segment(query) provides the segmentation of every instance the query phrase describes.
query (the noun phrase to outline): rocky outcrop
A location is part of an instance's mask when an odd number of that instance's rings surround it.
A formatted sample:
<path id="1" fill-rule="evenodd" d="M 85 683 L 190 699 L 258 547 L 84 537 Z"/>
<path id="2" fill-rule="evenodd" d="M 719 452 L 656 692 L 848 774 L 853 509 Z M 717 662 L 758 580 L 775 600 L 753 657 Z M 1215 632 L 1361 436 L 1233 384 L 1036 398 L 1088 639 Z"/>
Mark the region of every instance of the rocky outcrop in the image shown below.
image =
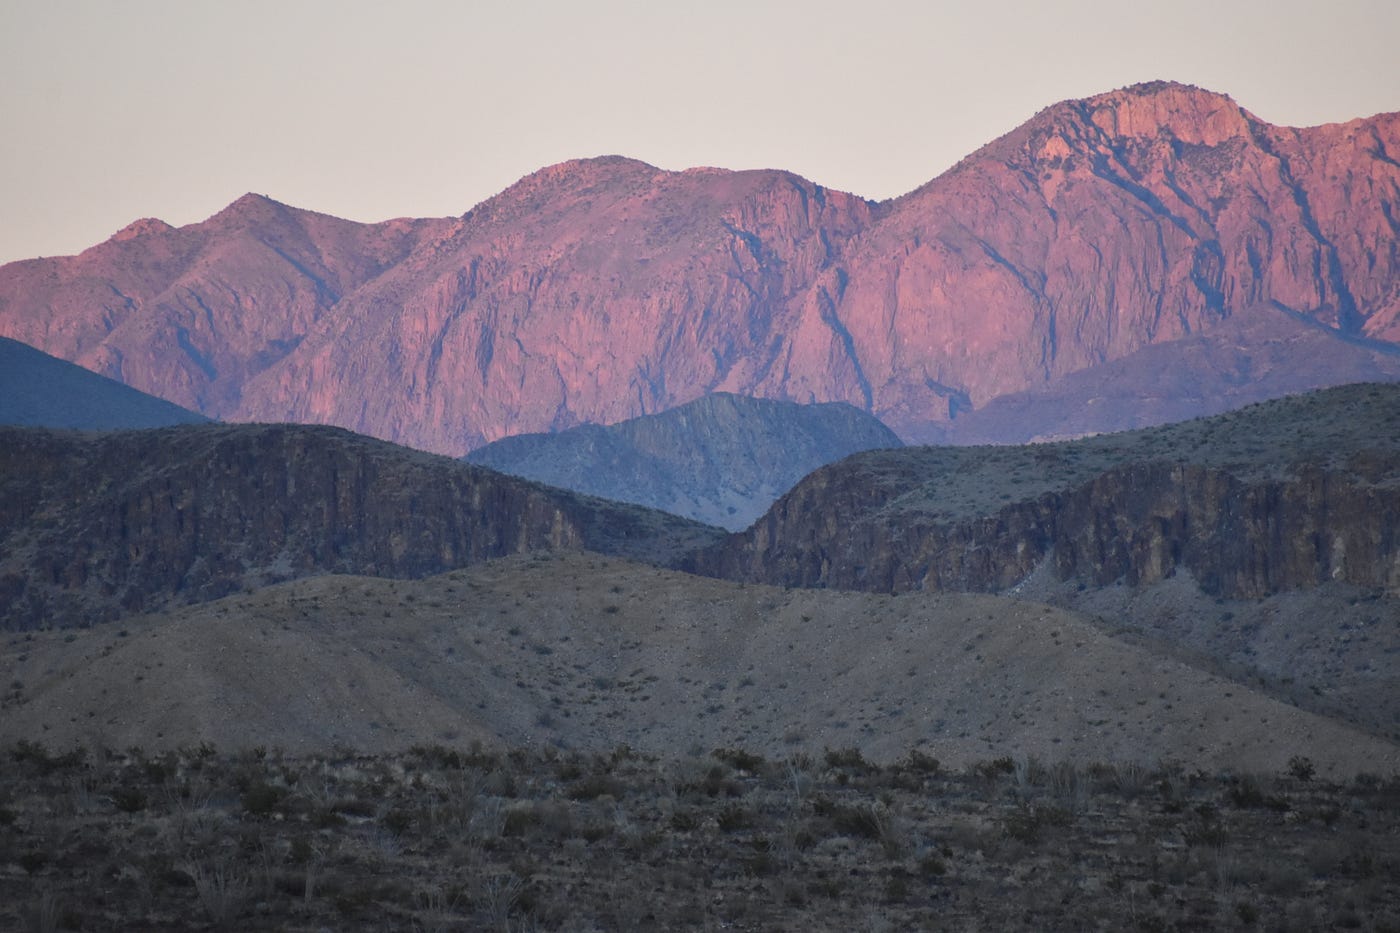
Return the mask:
<path id="1" fill-rule="evenodd" d="M 205 422 L 207 418 L 9 339 L 0 337 L 0 424 L 90 430 L 132 429 Z"/>
<path id="2" fill-rule="evenodd" d="M 845 350 L 834 351 L 817 372 L 794 373 L 792 385 L 777 391 L 751 391 L 789 359 L 802 296 L 852 235 L 870 222 L 875 208 L 857 197 L 825 189 L 785 172 L 663 171 L 639 162 L 615 157 L 567 163 L 537 172 L 469 213 L 449 241 L 344 300 L 336 315 L 310 333 L 296 353 L 252 383 L 244 412 L 256 417 L 335 423 L 436 451 L 458 454 L 507 435 L 566 429 L 584 423 L 607 424 L 668 409 L 716 390 L 810 402 L 846 400 L 848 392 L 831 390 L 832 378 L 849 381 L 854 370 Z"/>
<path id="3" fill-rule="evenodd" d="M 610 499 L 643 505 L 735 531 L 747 527 L 800 479 L 817 468 L 863 450 L 901 447 L 899 437 L 871 416 L 845 403 L 800 405 L 722 393 L 711 395 L 660 414 L 631 419 L 612 426 L 586 425 L 552 434 L 521 435 L 502 439 L 468 454 L 467 461 L 536 481 Z"/>
<path id="4" fill-rule="evenodd" d="M 0 429 L 0 628 L 83 626 L 137 612 L 216 598 L 245 587 L 323 573 L 418 577 L 504 555 L 538 549 L 579 548 L 660 560 L 714 538 L 718 531 L 658 513 L 545 488 L 495 472 L 323 427 L 205 425 L 91 436 L 16 428 Z"/>
<path id="5" fill-rule="evenodd" d="M 1054 390 L 1063 380 L 1156 346 L 1200 338 L 1221 351 L 1237 346 L 1225 325 L 1241 314 L 1262 315 L 1263 328 L 1303 320 L 1332 340 L 1394 354 L 1400 336 L 1400 113 L 1305 129 L 1272 127 L 1220 93 L 1156 82 L 1053 106 L 914 192 L 878 205 L 778 171 L 663 170 L 614 156 L 539 170 L 462 218 L 353 225 L 249 195 L 204 224 L 177 229 L 148 221 L 79 256 L 0 267 L 0 332 L 201 412 L 223 418 L 324 422 L 454 456 L 507 435 L 615 422 L 668 409 L 717 390 L 801 402 L 844 401 L 871 412 L 910 441 L 956 437 L 957 419 L 1009 394 Z M 1091 430 L 1145 422 L 1155 403 L 1128 391 Z M 1299 391 L 1315 383 L 1290 377 L 1305 350 L 1279 364 L 1271 392 Z M 1200 411 L 1220 410 L 1230 382 L 1203 384 Z M 1376 360 L 1361 355 L 1332 381 L 1366 378 Z M 1035 435 L 1034 425 L 1014 424 L 1003 440 Z"/>
<path id="6" fill-rule="evenodd" d="M 695 558 L 690 567 L 709 574 L 776 584 L 894 592 L 914 590 L 1006 591 L 1048 561 L 1056 576 L 1093 586 L 1154 584 L 1184 568 L 1211 595 L 1250 598 L 1337 581 L 1400 592 L 1400 386 L 1365 386 L 1333 390 L 1305 399 L 1255 406 L 1242 414 L 1123 436 L 1016 449 L 908 450 L 864 454 L 816 472 L 775 505 L 752 529 Z M 974 486 L 980 499 L 958 499 Z M 1352 423 L 1340 428 L 1335 420 L 1344 414 Z"/>
<path id="7" fill-rule="evenodd" d="M 873 372 L 873 410 L 908 440 L 934 440 L 960 409 L 977 409 L 1003 394 L 1035 389 L 1157 344 L 1206 335 L 1240 312 L 1258 308 L 1308 319 L 1336 336 L 1394 342 L 1400 295 L 1396 210 L 1400 195 L 1400 114 L 1308 129 L 1271 127 L 1223 95 L 1161 82 L 1055 105 L 923 187 L 893 202 L 881 223 L 864 232 L 845 250 L 850 282 L 835 303 L 867 372 Z M 946 386 L 945 412 L 933 417 L 928 387 Z"/>

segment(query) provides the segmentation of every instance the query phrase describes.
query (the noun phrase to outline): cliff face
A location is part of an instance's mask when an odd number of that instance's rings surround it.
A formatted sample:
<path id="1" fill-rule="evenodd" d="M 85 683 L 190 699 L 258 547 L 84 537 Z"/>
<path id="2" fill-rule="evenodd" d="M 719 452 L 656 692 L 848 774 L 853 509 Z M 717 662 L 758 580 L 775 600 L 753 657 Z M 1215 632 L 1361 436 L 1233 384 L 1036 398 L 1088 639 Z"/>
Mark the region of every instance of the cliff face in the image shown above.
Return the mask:
<path id="1" fill-rule="evenodd" d="M 289 207 L 259 195 L 247 194 L 204 222 L 177 229 L 155 219 L 139 220 L 77 256 L 9 263 L 0 269 L 0 333 L 148 393 L 216 418 L 237 417 L 247 380 L 295 350 L 312 326 L 348 295 L 434 241 L 454 224 L 449 220 L 410 220 L 364 225 Z"/>
<path id="2" fill-rule="evenodd" d="M 77 257 L 10 264 L 0 269 L 0 332 L 180 404 L 223 418 L 326 422 L 453 456 L 509 434 L 618 422 L 722 391 L 801 402 L 844 401 L 871 412 L 910 441 L 957 436 L 957 418 L 1008 394 L 1054 390 L 1066 379 L 1154 347 L 1205 340 L 1205 351 L 1251 350 L 1223 325 L 1249 315 L 1256 333 L 1301 321 L 1359 351 L 1332 380 L 1364 378 L 1400 341 L 1400 114 L 1305 129 L 1269 126 L 1218 93 L 1158 82 L 1055 105 L 914 192 L 878 206 L 778 171 L 663 170 L 616 157 L 565 163 L 535 173 L 458 219 L 354 225 L 249 196 L 207 222 L 176 230 L 147 220 Z M 1153 399 L 1121 391 L 1094 431 L 1153 418 Z M 1271 393 L 1313 388 L 1317 381 L 1290 375 L 1311 351 L 1295 348 L 1278 363 Z M 1235 367 L 1201 386 L 1199 412 L 1225 408 Z M 1035 435 L 1034 424 L 997 424 L 998 440 Z"/>
<path id="3" fill-rule="evenodd" d="M 1400 194 L 1400 168 L 1391 155 L 1400 145 L 1400 115 L 1303 130 L 1268 126 L 1221 94 L 1157 83 L 1056 105 L 891 206 L 889 214 L 848 248 L 850 284 L 836 304 L 871 377 L 875 411 L 909 440 L 935 437 L 928 412 L 928 385 L 949 386 L 948 407 L 979 408 L 998 396 L 1054 383 L 1068 374 L 1124 357 L 1142 348 L 1210 332 L 1234 314 L 1265 306 L 1275 317 L 1300 316 L 1343 336 L 1393 341 L 1400 304 L 1395 208 Z"/>
<path id="4" fill-rule="evenodd" d="M 1334 580 L 1400 591 L 1400 387 L 1348 387 L 1252 408 L 1241 414 L 1127 435 L 1027 448 L 893 451 L 864 454 L 816 472 L 775 505 L 754 528 L 693 559 L 693 569 L 721 576 L 780 584 L 883 591 L 932 590 L 1000 591 L 1012 588 L 1048 559 L 1057 577 L 1091 585 L 1155 583 L 1184 568 L 1212 595 L 1253 598 Z"/>
<path id="5" fill-rule="evenodd" d="M 871 221 L 872 207 L 857 197 L 827 190 L 784 172 L 662 171 L 633 160 L 610 158 L 567 163 L 538 172 L 467 214 L 455 236 L 347 299 L 336 315 L 309 335 L 296 354 L 257 379 L 243 413 L 256 417 L 337 423 L 432 450 L 459 454 L 505 435 L 565 429 L 585 422 L 605 424 L 668 409 L 711 391 L 732 391 L 805 401 L 858 399 L 847 354 L 834 348 L 816 373 L 804 368 L 788 392 L 748 392 L 773 372 L 789 368 L 794 334 L 803 328 L 802 296 L 851 235 Z"/>
<path id="6" fill-rule="evenodd" d="M 846 404 L 802 405 L 717 393 L 657 415 L 645 416 L 607 427 L 588 425 L 552 434 L 523 435 L 502 439 L 467 455 L 471 462 L 532 480 L 614 500 L 636 503 L 735 531 L 747 526 L 810 471 L 859 451 L 903 446 L 896 435 L 868 414 Z"/>
<path id="7" fill-rule="evenodd" d="M 416 578 L 511 553 L 540 549 L 579 548 L 658 559 L 713 538 L 715 530 L 642 509 L 594 500 L 328 428 L 209 425 L 89 436 L 22 429 L 0 430 L 0 628 L 88 625 L 124 614 L 216 598 L 241 588 L 325 572 Z"/>

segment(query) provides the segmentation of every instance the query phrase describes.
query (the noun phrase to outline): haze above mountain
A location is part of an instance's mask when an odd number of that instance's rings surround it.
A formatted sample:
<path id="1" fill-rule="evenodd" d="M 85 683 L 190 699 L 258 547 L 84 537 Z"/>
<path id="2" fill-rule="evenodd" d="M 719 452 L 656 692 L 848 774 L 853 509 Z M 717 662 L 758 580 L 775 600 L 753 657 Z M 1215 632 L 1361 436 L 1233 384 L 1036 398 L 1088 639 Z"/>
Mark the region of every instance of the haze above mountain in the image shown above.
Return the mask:
<path id="1" fill-rule="evenodd" d="M 1223 408 L 1267 394 L 1397 375 L 1394 352 L 1400 337 L 1399 114 L 1303 129 L 1267 125 L 1221 94 L 1158 82 L 1055 105 L 908 195 L 877 205 L 779 171 L 664 170 L 616 157 L 566 163 L 538 171 L 459 218 L 354 224 L 247 195 L 207 221 L 178 229 L 145 219 L 78 256 L 0 266 L 0 332 L 215 418 L 326 422 L 453 456 L 509 434 L 556 430 L 659 412 L 718 390 L 796 402 L 845 401 L 877 416 L 909 441 L 959 437 L 959 419 L 994 410 L 966 436 L 997 441 L 1039 436 L 1047 400 L 1080 399 L 1091 414 L 1047 433 L 1094 431 Z M 1152 387 L 1179 367 L 1201 375 L 1190 404 L 1164 403 Z M 1160 369 L 1128 365 L 1095 377 L 1097 369 L 1157 347 Z M 1260 340 L 1269 376 L 1250 387 Z"/>

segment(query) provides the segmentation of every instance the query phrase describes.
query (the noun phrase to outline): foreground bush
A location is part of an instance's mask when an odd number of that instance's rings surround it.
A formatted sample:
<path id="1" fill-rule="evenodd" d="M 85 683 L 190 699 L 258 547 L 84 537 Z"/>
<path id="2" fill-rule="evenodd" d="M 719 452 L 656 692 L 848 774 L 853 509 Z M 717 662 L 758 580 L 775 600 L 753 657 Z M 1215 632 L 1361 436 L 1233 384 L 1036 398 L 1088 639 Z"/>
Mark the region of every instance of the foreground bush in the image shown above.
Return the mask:
<path id="1" fill-rule="evenodd" d="M 1296 761 L 1280 775 L 1209 775 L 1173 768 L 1000 759 L 953 772 L 920 752 L 883 767 L 848 749 L 771 761 L 735 748 L 663 762 L 622 749 L 607 755 L 431 747 L 379 758 L 344 754 L 296 758 L 260 749 L 227 755 L 206 747 L 162 754 L 57 752 L 25 742 L 0 754 L 0 929 L 518 930 L 747 929 L 1253 929 L 1400 928 L 1400 780 L 1366 776 L 1343 787 L 1321 781 Z"/>

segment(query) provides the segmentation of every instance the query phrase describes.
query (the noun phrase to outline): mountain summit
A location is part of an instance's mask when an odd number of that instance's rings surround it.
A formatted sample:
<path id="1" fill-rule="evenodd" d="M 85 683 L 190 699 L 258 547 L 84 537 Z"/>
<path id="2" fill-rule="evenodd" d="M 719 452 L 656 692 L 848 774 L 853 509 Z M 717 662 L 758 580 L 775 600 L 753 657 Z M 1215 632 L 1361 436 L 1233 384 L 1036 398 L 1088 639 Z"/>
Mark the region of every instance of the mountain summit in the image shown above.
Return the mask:
<path id="1" fill-rule="evenodd" d="M 620 156 L 572 161 L 537 171 L 459 218 L 355 224 L 248 195 L 206 222 L 174 230 L 148 224 L 75 256 L 0 266 L 0 333 L 220 419 L 321 421 L 456 456 L 506 435 L 622 421 L 721 391 L 798 402 L 844 401 L 875 415 L 910 441 L 955 438 L 967 417 L 1009 394 L 1021 400 L 974 434 L 992 440 L 1035 436 L 1036 394 L 1095 402 L 1095 371 L 1157 347 L 1150 364 L 1119 367 L 1085 431 L 1144 424 L 1161 405 L 1156 386 L 1176 370 L 1198 372 L 1196 414 L 1322 384 L 1400 376 L 1400 113 L 1305 129 L 1270 126 L 1222 94 L 1160 81 L 1052 106 L 915 191 L 879 205 L 780 171 L 666 171 Z M 1269 379 L 1254 388 L 1248 338 L 1301 327 L 1310 338 L 1273 344 Z M 1324 372 L 1298 364 L 1321 354 L 1336 362 Z M 1238 348 L 1244 359 L 1219 363 L 1225 348 Z"/>

